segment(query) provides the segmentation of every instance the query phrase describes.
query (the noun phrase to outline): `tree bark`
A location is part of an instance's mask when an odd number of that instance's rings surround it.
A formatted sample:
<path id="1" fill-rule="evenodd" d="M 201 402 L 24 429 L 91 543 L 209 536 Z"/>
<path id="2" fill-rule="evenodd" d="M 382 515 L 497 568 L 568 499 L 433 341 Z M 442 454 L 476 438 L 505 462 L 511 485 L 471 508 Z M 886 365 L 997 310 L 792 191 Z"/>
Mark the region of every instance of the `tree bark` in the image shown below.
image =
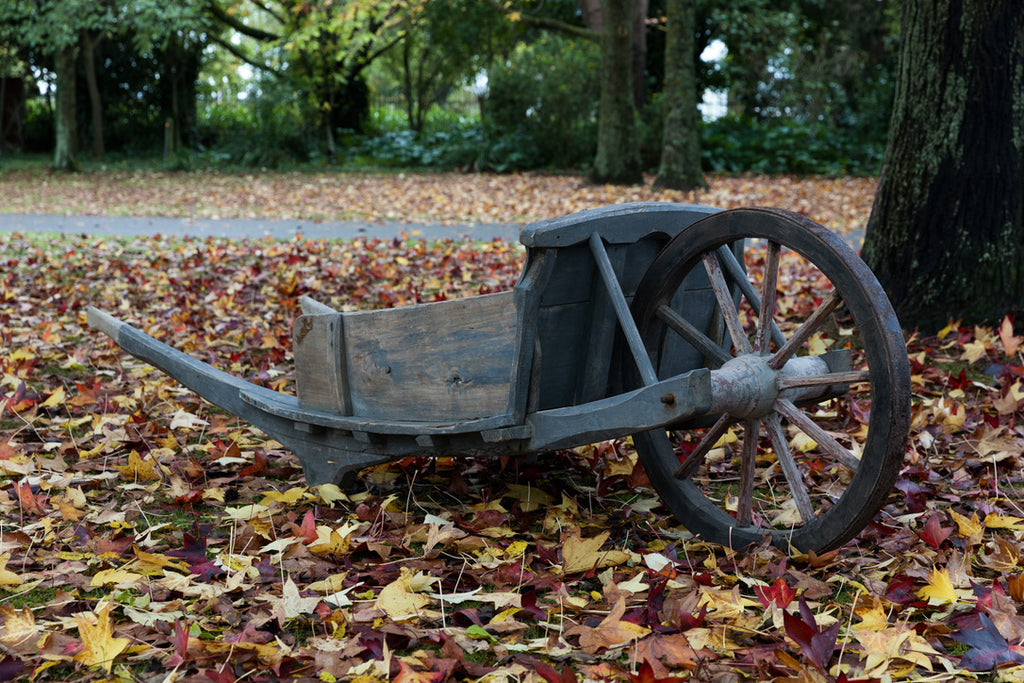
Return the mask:
<path id="1" fill-rule="evenodd" d="M 603 0 L 602 79 L 600 96 L 597 151 L 591 177 L 596 182 L 623 184 L 636 184 L 643 181 L 639 155 L 632 73 L 632 0 Z"/>
<path id="2" fill-rule="evenodd" d="M 76 100 L 75 75 L 76 47 L 69 47 L 60 50 L 55 56 L 56 94 L 56 112 L 55 121 L 56 135 L 53 167 L 57 170 L 68 171 L 79 170 L 75 156 L 77 143 L 75 100 Z"/>
<path id="3" fill-rule="evenodd" d="M 98 160 L 102 160 L 105 154 L 103 125 L 103 118 L 102 101 L 97 81 L 95 62 L 95 51 L 96 43 L 88 30 L 82 31 L 83 63 L 91 109 L 92 139 L 92 154 Z"/>
<path id="4" fill-rule="evenodd" d="M 904 3 L 896 93 L 882 175 L 867 230 L 863 254 L 888 292 L 904 328 L 932 332 L 954 319 L 969 323 L 996 323 L 1007 313 L 1024 311 L 1024 48 L 1024 13 L 1019 0 L 933 0 Z"/>
<path id="5" fill-rule="evenodd" d="M 668 0 L 666 5 L 667 29 L 665 52 L 664 115 L 663 145 L 659 170 L 654 186 L 669 189 L 688 190 L 706 186 L 701 168 L 700 139 L 698 125 L 697 90 L 695 59 L 695 8 L 693 0 Z"/>

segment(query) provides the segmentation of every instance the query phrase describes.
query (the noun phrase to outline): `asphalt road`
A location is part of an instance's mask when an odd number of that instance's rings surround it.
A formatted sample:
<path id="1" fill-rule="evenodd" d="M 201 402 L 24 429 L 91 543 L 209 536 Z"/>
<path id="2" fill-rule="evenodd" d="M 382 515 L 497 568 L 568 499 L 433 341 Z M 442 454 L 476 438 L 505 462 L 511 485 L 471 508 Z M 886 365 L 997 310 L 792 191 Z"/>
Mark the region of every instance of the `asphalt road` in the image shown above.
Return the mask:
<path id="1" fill-rule="evenodd" d="M 484 224 L 453 226 L 433 224 L 377 223 L 362 221 L 329 221 L 165 218 L 161 217 L 0 214 L 0 232 L 13 232 L 67 234 L 84 234 L 102 236 L 139 236 L 162 235 L 248 239 L 270 238 L 289 239 L 301 234 L 308 238 L 378 238 L 387 239 L 405 235 L 427 239 L 471 239 L 488 241 L 495 238 L 517 241 L 521 226 L 517 224 Z"/>
<path id="2" fill-rule="evenodd" d="M 389 239 L 403 235 L 429 240 L 449 238 L 489 241 L 495 238 L 516 241 L 523 226 L 519 224 L 483 224 L 461 225 L 419 224 L 392 222 L 281 220 L 257 219 L 201 219 L 154 217 L 113 216 L 7 214 L 0 213 L 0 232 L 16 232 L 54 234 L 82 234 L 102 236 L 149 236 L 158 235 L 247 239 L 270 238 L 284 240 L 300 235 L 313 239 L 335 238 L 340 239 L 367 238 Z M 842 234 L 847 241 L 858 253 L 863 243 L 864 234 L 861 229 Z"/>

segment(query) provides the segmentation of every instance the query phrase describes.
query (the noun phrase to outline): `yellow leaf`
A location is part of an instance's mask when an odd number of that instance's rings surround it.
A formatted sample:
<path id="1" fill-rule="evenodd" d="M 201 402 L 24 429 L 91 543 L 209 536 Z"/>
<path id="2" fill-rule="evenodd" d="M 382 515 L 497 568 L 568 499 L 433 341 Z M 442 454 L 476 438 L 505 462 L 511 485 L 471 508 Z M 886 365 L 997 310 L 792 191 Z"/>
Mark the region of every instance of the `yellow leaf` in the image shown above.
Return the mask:
<path id="1" fill-rule="evenodd" d="M 92 578 L 90 582 L 90 587 L 102 587 L 110 585 L 121 586 L 134 583 L 142 578 L 142 574 L 132 572 L 122 569 L 108 569 L 97 572 Z"/>
<path id="2" fill-rule="evenodd" d="M 948 324 L 937 333 L 937 338 L 941 340 L 951 332 L 959 328 L 960 324 L 960 320 L 954 321 L 951 320 Z"/>
<path id="3" fill-rule="evenodd" d="M 628 560 L 630 556 L 624 552 L 616 550 L 602 551 L 601 547 L 611 534 L 607 531 L 590 538 L 584 539 L 579 536 L 579 529 L 574 529 L 566 539 L 562 548 L 562 554 L 563 558 L 562 569 L 563 574 L 586 572 L 592 569 L 620 564 Z"/>
<path id="4" fill-rule="evenodd" d="M 959 535 L 965 538 L 979 540 L 983 531 L 983 526 L 979 521 L 976 513 L 972 513 L 972 515 L 969 519 L 963 515 L 951 510 L 950 514 L 957 525 Z"/>
<path id="5" fill-rule="evenodd" d="M 426 605 L 430 603 L 431 598 L 410 588 L 410 582 L 416 584 L 415 574 L 408 568 L 403 566 L 399 577 L 394 581 L 383 588 L 379 594 L 375 603 L 376 608 L 382 610 L 393 620 L 402 620 L 416 617 Z"/>
<path id="6" fill-rule="evenodd" d="M 5 568 L 10 558 L 10 553 L 6 553 L 0 556 L 0 586 L 17 586 L 23 583 L 22 579 L 17 574 Z"/>
<path id="7" fill-rule="evenodd" d="M 954 603 L 958 600 L 958 596 L 946 570 L 944 569 L 933 569 L 929 576 L 928 585 L 924 587 L 917 592 L 918 596 L 929 600 L 930 604 L 945 604 Z"/>
<path id="8" fill-rule="evenodd" d="M 40 404 L 40 407 L 45 408 L 54 408 L 58 407 L 64 403 L 66 399 L 66 394 L 63 386 L 59 386 L 44 402 Z"/>
<path id="9" fill-rule="evenodd" d="M 143 550 L 136 545 L 133 545 L 133 550 L 136 557 L 135 561 L 131 563 L 131 567 L 145 574 L 162 574 L 164 568 L 169 567 L 184 571 L 188 571 L 188 565 L 186 562 L 174 560 L 164 555 L 150 553 Z"/>
<path id="10" fill-rule="evenodd" d="M 808 341 L 808 351 L 810 355 L 819 356 L 825 354 L 828 350 L 828 346 L 833 340 L 824 340 L 819 333 L 815 333 Z"/>
<path id="11" fill-rule="evenodd" d="M 329 554 L 342 555 L 348 552 L 349 546 L 348 538 L 360 526 L 357 524 L 346 524 L 336 529 L 325 526 L 316 526 L 317 540 L 308 546 L 309 551 L 318 554 Z"/>
<path id="12" fill-rule="evenodd" d="M 39 652 L 36 642 L 39 629 L 36 624 L 32 611 L 27 608 L 17 611 L 6 605 L 0 605 L 0 641 L 3 645 L 5 650 L 12 651 L 22 655 Z"/>
<path id="13" fill-rule="evenodd" d="M 141 481 L 151 481 L 161 479 L 156 469 L 157 464 L 155 460 L 150 458 L 143 459 L 137 451 L 132 450 L 129 456 L 129 460 L 127 465 L 115 467 L 123 476 L 127 480 L 134 482 Z"/>
<path id="14" fill-rule="evenodd" d="M 1014 531 L 1021 531 L 1024 524 L 1024 519 L 1016 517 L 1001 515 L 994 513 L 990 513 L 985 516 L 984 527 L 992 529 L 1008 529 Z"/>
<path id="15" fill-rule="evenodd" d="M 1000 327 L 999 336 L 1004 348 L 1004 352 L 1006 356 L 1011 358 L 1015 356 L 1021 345 L 1024 341 L 1024 337 L 1019 337 L 1013 336 L 1013 325 L 1008 315 L 1004 317 Z"/>
<path id="16" fill-rule="evenodd" d="M 333 507 L 333 503 L 337 501 L 348 501 L 349 497 L 335 484 L 325 484 L 313 487 L 322 500 Z"/>
<path id="17" fill-rule="evenodd" d="M 987 353 L 987 346 L 982 342 L 977 340 L 963 344 L 963 351 L 961 354 L 960 359 L 964 359 L 968 361 L 968 363 L 973 363 L 979 359 L 985 357 Z"/>
<path id="18" fill-rule="evenodd" d="M 580 647 L 585 653 L 594 654 L 603 649 L 609 649 L 621 646 L 642 638 L 651 633 L 649 629 L 632 622 L 621 620 L 625 610 L 625 599 L 620 599 L 605 619 L 595 628 L 591 628 L 581 625 L 570 629 L 567 633 L 572 634 L 578 633 L 580 637 Z"/>
<path id="19" fill-rule="evenodd" d="M 80 614 L 75 617 L 82 642 L 83 649 L 74 656 L 74 660 L 88 666 L 101 666 L 109 675 L 114 661 L 128 646 L 131 641 L 127 638 L 117 638 L 113 637 L 110 615 L 113 608 L 113 603 L 100 603 L 95 614 Z"/>
<path id="20" fill-rule="evenodd" d="M 275 491 L 270 491 L 263 493 L 264 497 L 260 502 L 261 505 L 267 505 L 271 502 L 278 502 L 286 504 L 291 504 L 300 500 L 307 489 L 304 487 L 296 486 L 283 493 Z"/>
<path id="21" fill-rule="evenodd" d="M 881 631 L 889 628 L 888 616 L 880 601 L 876 600 L 874 605 L 870 607 L 862 607 L 855 610 L 861 621 L 854 626 L 854 630 L 864 630 Z"/>

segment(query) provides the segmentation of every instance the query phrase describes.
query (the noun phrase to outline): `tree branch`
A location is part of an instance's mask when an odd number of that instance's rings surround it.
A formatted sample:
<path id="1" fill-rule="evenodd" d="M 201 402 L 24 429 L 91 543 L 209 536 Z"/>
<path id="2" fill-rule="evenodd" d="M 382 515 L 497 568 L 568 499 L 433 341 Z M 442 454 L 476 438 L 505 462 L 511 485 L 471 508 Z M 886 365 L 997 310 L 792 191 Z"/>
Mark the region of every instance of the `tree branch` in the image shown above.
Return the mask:
<path id="1" fill-rule="evenodd" d="M 279 76 L 284 73 L 280 70 L 271 67 L 264 61 L 259 61 L 244 52 L 231 42 L 211 33 L 207 35 L 209 39 L 214 42 L 231 54 L 242 61 L 258 69 L 272 73 Z"/>
<path id="2" fill-rule="evenodd" d="M 280 35 L 267 31 L 249 26 L 223 9 L 216 0 L 208 0 L 205 5 L 213 17 L 228 27 L 242 34 L 262 42 L 270 42 L 282 39 Z"/>
<path id="3" fill-rule="evenodd" d="M 554 19 L 515 12 L 504 6 L 496 0 L 486 0 L 491 7 L 511 20 L 529 27 L 551 31 L 592 41 L 599 41 L 601 36 L 598 32 L 591 29 Z"/>

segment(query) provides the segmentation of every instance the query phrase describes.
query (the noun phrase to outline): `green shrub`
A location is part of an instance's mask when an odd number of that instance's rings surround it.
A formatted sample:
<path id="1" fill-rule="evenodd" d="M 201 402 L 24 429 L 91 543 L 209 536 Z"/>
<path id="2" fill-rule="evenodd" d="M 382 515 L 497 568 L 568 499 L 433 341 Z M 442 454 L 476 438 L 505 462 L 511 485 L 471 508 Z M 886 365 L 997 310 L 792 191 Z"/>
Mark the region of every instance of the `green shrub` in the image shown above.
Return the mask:
<path id="1" fill-rule="evenodd" d="M 871 175 L 879 172 L 885 145 L 885 130 L 870 139 L 858 134 L 822 124 L 801 123 L 782 119 L 771 119 L 764 123 L 733 117 L 726 117 L 702 126 L 702 162 L 706 171 L 733 173 L 745 172 L 844 175 Z"/>
<path id="2" fill-rule="evenodd" d="M 600 90 L 598 79 L 599 52 L 596 45 L 585 41 L 575 41 L 554 34 L 545 36 L 532 43 L 521 43 L 506 62 L 490 70 L 483 120 L 487 143 L 486 158 L 489 165 L 506 169 L 551 166 L 566 168 L 591 164 L 596 145 L 598 94 Z"/>

